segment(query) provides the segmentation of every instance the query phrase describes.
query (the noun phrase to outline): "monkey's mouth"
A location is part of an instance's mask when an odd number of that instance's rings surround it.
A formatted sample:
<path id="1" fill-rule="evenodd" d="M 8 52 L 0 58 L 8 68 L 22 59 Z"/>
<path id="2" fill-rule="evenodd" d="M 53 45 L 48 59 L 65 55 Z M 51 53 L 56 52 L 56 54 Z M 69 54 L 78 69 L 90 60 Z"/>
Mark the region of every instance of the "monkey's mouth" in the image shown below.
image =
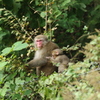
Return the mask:
<path id="1" fill-rule="evenodd" d="M 37 47 L 40 48 L 42 47 L 42 44 L 38 44 Z"/>

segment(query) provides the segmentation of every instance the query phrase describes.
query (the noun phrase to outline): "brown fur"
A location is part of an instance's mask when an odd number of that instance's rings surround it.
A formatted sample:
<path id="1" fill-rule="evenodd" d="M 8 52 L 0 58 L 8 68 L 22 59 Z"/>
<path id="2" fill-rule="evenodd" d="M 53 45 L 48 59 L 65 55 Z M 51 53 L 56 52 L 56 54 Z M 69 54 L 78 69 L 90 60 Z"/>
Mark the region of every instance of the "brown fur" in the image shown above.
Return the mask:
<path id="1" fill-rule="evenodd" d="M 51 56 L 52 50 L 59 48 L 58 45 L 52 42 L 47 40 L 46 36 L 42 35 L 39 35 L 35 37 L 34 41 L 37 39 L 41 38 L 44 39 L 45 44 L 44 42 L 45 45 L 43 45 L 43 48 L 38 48 L 35 53 L 35 55 L 33 59 L 33 61 L 32 59 L 29 63 L 28 61 L 28 67 L 31 68 L 36 68 L 36 71 L 37 75 L 40 75 L 42 71 L 44 74 L 45 76 L 46 74 L 46 76 L 51 74 L 55 71 L 57 71 L 57 67 L 53 66 L 53 64 L 49 62 L 46 58 L 47 56 Z M 36 48 L 36 43 L 35 46 Z"/>
<path id="2" fill-rule="evenodd" d="M 52 57 L 50 58 L 52 63 L 57 63 L 55 64 L 59 63 L 58 70 L 59 73 L 63 72 L 64 70 L 68 68 L 69 58 L 65 55 L 64 55 L 62 50 L 58 49 L 56 49 L 52 51 Z"/>

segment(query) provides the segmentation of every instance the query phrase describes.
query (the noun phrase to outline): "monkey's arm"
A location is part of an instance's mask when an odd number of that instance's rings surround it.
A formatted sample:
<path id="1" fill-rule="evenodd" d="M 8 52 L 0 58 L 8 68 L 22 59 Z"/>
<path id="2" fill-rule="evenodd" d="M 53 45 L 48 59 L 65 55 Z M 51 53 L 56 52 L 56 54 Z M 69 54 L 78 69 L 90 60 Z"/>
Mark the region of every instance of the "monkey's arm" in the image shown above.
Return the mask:
<path id="1" fill-rule="evenodd" d="M 47 63 L 47 59 L 41 58 L 39 59 L 34 59 L 29 62 L 28 61 L 28 65 L 30 68 L 33 67 L 43 66 Z"/>

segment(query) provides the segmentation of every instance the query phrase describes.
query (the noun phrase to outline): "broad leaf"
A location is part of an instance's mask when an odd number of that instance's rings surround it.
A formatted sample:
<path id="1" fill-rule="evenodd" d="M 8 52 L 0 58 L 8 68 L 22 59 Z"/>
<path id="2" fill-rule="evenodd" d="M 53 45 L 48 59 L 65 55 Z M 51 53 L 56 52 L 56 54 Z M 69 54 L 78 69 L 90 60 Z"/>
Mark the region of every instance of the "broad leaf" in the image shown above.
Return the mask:
<path id="1" fill-rule="evenodd" d="M 13 51 L 18 51 L 28 47 L 28 44 L 26 43 L 21 43 L 24 41 L 19 41 L 15 43 L 14 43 L 12 47 L 13 49 Z"/>
<path id="2" fill-rule="evenodd" d="M 23 85 L 25 81 L 26 80 L 21 80 L 20 78 L 16 78 L 15 82 L 18 86 L 18 84 L 22 84 Z"/>
<path id="3" fill-rule="evenodd" d="M 40 16 L 43 18 L 46 16 L 46 12 L 41 12 Z"/>
<path id="4" fill-rule="evenodd" d="M 24 95 L 30 95 L 32 92 L 32 90 L 26 90 L 24 93 Z"/>
<path id="5" fill-rule="evenodd" d="M 12 48 L 10 47 L 8 47 L 2 50 L 2 54 L 0 55 L 8 55 L 12 50 Z"/>
<path id="6" fill-rule="evenodd" d="M 0 62 L 0 70 L 2 70 L 8 62 Z"/>
<path id="7" fill-rule="evenodd" d="M 7 88 L 5 87 L 1 89 L 0 90 L 0 94 L 1 96 L 5 96 L 6 92 L 7 92 Z"/>

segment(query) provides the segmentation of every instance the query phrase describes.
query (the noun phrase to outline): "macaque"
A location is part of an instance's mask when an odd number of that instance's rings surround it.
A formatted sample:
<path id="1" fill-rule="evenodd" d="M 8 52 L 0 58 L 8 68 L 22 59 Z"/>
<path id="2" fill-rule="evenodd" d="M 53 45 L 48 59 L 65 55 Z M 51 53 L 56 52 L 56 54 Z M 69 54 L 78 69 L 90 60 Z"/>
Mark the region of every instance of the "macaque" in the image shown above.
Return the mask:
<path id="1" fill-rule="evenodd" d="M 64 71 L 64 70 L 68 68 L 69 58 L 65 55 L 64 55 L 62 50 L 60 49 L 56 49 L 52 51 L 52 57 L 45 57 L 48 59 L 55 65 L 58 66 L 58 73 L 60 73 Z"/>
<path id="2" fill-rule="evenodd" d="M 52 50 L 59 48 L 60 47 L 56 44 L 50 41 L 48 41 L 48 38 L 44 35 L 39 35 L 35 37 L 34 40 L 34 45 L 36 49 L 35 54 L 33 60 L 32 60 L 27 64 L 29 69 L 34 68 L 36 68 L 36 74 L 40 76 L 42 71 L 44 74 L 45 75 L 47 76 L 51 74 L 55 71 L 57 71 L 57 67 L 55 66 L 46 59 L 47 56 L 51 56 Z"/>

